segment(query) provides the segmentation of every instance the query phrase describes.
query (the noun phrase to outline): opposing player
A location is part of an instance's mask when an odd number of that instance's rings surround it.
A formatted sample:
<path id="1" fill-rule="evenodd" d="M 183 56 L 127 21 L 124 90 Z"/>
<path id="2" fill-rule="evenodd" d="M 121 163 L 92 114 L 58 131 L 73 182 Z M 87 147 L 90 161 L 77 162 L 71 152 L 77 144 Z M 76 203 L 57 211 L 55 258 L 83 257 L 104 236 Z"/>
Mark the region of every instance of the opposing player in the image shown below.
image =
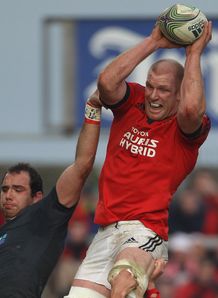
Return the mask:
<path id="1" fill-rule="evenodd" d="M 155 260 L 161 258 L 167 261 L 168 221 L 168 207 L 173 195 L 180 184 L 192 170 L 196 163 L 200 147 L 206 139 L 210 128 L 210 121 L 205 112 L 206 106 L 204 86 L 201 70 L 201 56 L 211 37 L 212 25 L 209 21 L 205 25 L 203 34 L 196 42 L 186 48 L 186 59 L 184 67 L 176 61 L 171 59 L 164 59 L 156 62 L 150 67 L 144 86 L 134 83 L 126 82 L 128 77 L 138 64 L 160 48 L 174 48 L 178 46 L 167 40 L 162 34 L 158 26 L 154 28 L 151 34 L 134 47 L 121 54 L 102 71 L 98 80 L 98 86 L 101 100 L 106 107 L 112 110 L 114 116 L 108 144 L 106 157 L 99 180 L 99 199 L 96 210 L 95 220 L 100 226 L 99 230 L 88 250 L 87 255 L 77 273 L 68 297 L 73 298 L 100 298 L 143 297 L 155 266 Z M 124 293 L 119 284 L 125 283 L 127 272 L 131 278 L 133 286 L 128 289 L 128 293 Z"/>
<path id="2" fill-rule="evenodd" d="M 93 108 L 90 104 L 94 105 L 98 93 L 94 93 L 91 97 L 86 107 L 86 119 L 79 136 L 77 146 L 75 162 L 66 169 L 59 178 L 53 190 L 42 200 L 43 194 L 42 179 L 35 169 L 26 163 L 20 163 L 10 167 L 2 178 L 0 203 L 5 219 L 5 224 L 0 227 L 0 297 L 5 298 L 9 297 L 13 298 L 24 297 L 40 298 L 44 287 L 57 261 L 63 250 L 69 220 L 78 203 L 80 197 L 80 193 L 88 175 L 92 168 L 97 148 L 100 128 L 100 107 Z"/>

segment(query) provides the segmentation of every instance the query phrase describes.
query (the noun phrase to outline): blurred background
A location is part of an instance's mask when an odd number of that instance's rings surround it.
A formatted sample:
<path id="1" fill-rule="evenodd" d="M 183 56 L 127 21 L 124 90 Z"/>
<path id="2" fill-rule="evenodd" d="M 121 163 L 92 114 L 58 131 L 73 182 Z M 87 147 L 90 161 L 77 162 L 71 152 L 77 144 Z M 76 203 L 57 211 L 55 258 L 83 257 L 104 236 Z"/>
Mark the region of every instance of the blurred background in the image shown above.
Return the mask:
<path id="1" fill-rule="evenodd" d="M 62 170 L 74 160 L 75 147 L 79 130 L 83 121 L 84 103 L 91 92 L 95 89 L 97 76 L 100 70 L 117 55 L 133 45 L 149 34 L 160 12 L 175 3 L 171 1 L 154 1 L 138 0 L 132 1 L 76 0 L 30 0 L 8 1 L 0 0 L 0 80 L 1 84 L 0 93 L 0 167 L 2 175 L 8 166 L 21 161 L 29 162 L 38 169 L 43 178 L 46 195 L 55 183 Z M 206 143 L 201 147 L 199 159 L 194 171 L 177 191 L 170 209 L 170 239 L 169 244 L 170 260 L 165 272 L 158 282 L 161 298 L 218 298 L 218 116 L 218 5 L 216 0 L 185 2 L 200 8 L 213 23 L 213 38 L 202 57 L 202 66 L 205 82 L 207 102 L 207 111 L 212 121 L 212 129 Z M 55 269 L 43 294 L 43 298 L 60 298 L 67 293 L 74 275 L 97 228 L 93 223 L 93 216 L 98 195 L 97 186 L 98 175 L 104 159 L 111 118 L 110 112 L 104 112 L 100 140 L 94 169 L 87 182 L 82 194 L 80 203 L 70 223 L 65 251 Z M 178 59 L 182 64 L 184 60 L 184 50 L 159 51 L 140 64 L 129 79 L 143 84 L 149 66 L 157 59 L 167 57 Z"/>

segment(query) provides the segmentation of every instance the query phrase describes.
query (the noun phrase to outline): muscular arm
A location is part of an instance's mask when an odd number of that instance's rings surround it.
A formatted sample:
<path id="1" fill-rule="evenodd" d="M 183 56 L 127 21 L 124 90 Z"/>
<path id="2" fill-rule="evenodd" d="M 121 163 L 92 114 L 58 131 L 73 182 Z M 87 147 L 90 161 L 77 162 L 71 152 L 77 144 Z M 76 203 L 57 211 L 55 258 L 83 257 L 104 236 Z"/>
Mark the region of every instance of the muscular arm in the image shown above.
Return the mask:
<path id="1" fill-rule="evenodd" d="M 79 199 L 82 188 L 85 182 L 87 177 L 92 169 L 95 158 L 99 138 L 100 128 L 100 123 L 96 124 L 91 124 L 84 122 L 83 126 L 80 133 L 77 144 L 75 162 L 67 168 L 62 174 L 58 180 L 56 186 L 58 196 L 60 203 L 68 207 L 73 206 Z M 89 101 L 92 101 L 96 96 L 98 99 L 98 95 L 96 92 L 90 97 Z"/>
<path id="2" fill-rule="evenodd" d="M 205 29 L 201 37 L 195 42 L 191 45 L 187 47 L 186 52 L 186 59 L 184 73 L 184 77 L 181 86 L 181 99 L 179 105 L 177 114 L 177 118 L 179 125 L 183 132 L 189 134 L 195 132 L 200 126 L 202 122 L 202 118 L 205 112 L 206 106 L 205 93 L 204 88 L 204 84 L 202 75 L 200 62 L 202 53 L 211 38 L 211 21 L 205 25 Z"/>
<path id="3" fill-rule="evenodd" d="M 152 53 L 159 48 L 166 48 L 177 47 L 179 46 L 170 42 L 162 35 L 158 26 L 156 26 L 153 30 L 150 36 L 149 36 L 144 39 L 134 47 L 124 52 L 114 59 L 100 74 L 98 80 L 98 88 L 100 93 L 100 97 L 106 104 L 110 105 L 114 104 L 119 101 L 124 97 L 126 90 L 126 86 L 125 81 L 126 79 L 136 67 L 140 63 Z"/>

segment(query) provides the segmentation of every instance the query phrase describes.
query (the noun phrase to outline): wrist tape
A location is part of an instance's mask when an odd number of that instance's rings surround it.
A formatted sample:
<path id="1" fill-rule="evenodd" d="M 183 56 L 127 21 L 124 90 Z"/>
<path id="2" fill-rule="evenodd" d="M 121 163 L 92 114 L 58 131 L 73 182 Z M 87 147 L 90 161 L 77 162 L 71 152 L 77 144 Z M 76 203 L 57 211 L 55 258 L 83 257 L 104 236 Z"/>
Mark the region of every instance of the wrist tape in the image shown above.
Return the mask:
<path id="1" fill-rule="evenodd" d="M 97 108 L 93 106 L 88 102 L 87 101 L 85 108 L 85 122 L 88 123 L 93 124 L 100 125 L 101 117 L 101 108 Z"/>
<path id="2" fill-rule="evenodd" d="M 155 288 L 152 289 L 147 289 L 146 293 L 146 297 L 148 298 L 153 297 L 150 295 L 154 294 L 158 295 L 155 297 L 159 298 L 160 296 L 160 292 Z"/>

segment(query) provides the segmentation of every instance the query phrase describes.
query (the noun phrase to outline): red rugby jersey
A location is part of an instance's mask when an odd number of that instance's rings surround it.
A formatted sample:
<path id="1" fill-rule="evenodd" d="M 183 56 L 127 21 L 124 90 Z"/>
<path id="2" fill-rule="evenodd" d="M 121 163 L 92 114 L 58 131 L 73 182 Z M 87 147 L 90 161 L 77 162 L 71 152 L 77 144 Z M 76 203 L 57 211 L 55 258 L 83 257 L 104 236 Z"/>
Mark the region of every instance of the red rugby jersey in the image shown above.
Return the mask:
<path id="1" fill-rule="evenodd" d="M 144 87 L 135 83 L 129 83 L 130 91 L 129 98 L 119 106 L 113 109 L 114 118 L 112 123 L 105 161 L 101 173 L 99 181 L 99 199 L 96 210 L 95 217 L 95 223 L 102 225 L 107 225 L 117 221 L 134 220 L 139 220 L 147 227 L 151 229 L 164 239 L 168 240 L 168 209 L 172 196 L 180 184 L 195 166 L 198 155 L 199 148 L 207 137 L 210 127 L 210 120 L 206 115 L 203 119 L 203 123 L 201 134 L 196 138 L 185 137 L 180 130 L 175 116 L 159 121 L 150 122 L 147 117 L 144 110 Z"/>

